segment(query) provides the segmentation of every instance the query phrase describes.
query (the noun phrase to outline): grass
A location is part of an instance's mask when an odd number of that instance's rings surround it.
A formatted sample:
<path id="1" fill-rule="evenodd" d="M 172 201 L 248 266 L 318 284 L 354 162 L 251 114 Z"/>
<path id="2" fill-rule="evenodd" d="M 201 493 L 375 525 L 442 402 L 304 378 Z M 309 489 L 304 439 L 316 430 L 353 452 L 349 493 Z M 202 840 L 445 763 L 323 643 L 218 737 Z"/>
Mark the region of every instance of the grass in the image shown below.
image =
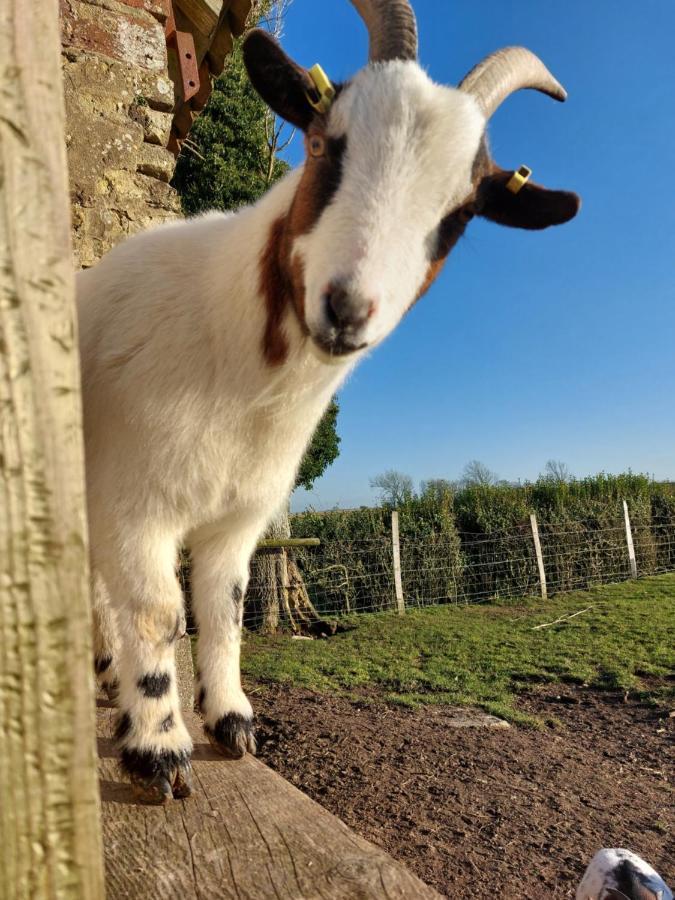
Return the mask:
<path id="1" fill-rule="evenodd" d="M 531 599 L 470 606 L 446 605 L 411 611 L 404 618 L 391 613 L 365 615 L 348 620 L 356 627 L 324 641 L 294 641 L 286 637 L 247 636 L 242 668 L 247 676 L 263 681 L 292 683 L 321 692 L 375 694 L 385 700 L 409 704 L 444 703 L 476 706 L 513 721 L 534 723 L 516 708 L 518 693 L 537 683 L 573 683 L 602 689 L 635 691 L 658 703 L 672 696 L 675 665 L 675 573 L 562 595 L 547 602 Z M 566 621 L 536 631 L 533 627 L 592 606 L 588 611 Z"/>

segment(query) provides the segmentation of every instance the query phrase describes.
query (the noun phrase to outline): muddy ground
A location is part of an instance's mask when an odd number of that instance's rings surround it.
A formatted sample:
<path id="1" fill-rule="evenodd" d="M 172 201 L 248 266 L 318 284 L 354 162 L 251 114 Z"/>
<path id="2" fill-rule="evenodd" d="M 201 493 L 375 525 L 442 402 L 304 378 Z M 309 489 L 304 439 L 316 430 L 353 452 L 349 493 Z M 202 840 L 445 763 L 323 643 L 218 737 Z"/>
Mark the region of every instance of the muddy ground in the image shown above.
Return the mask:
<path id="1" fill-rule="evenodd" d="M 602 846 L 628 846 L 650 861 L 670 883 L 675 879 L 673 789 L 675 720 L 668 712 L 620 695 L 569 687 L 541 689 L 521 698 L 525 711 L 558 722 L 539 731 L 516 726 L 505 729 L 452 728 L 452 711 L 440 705 L 415 710 L 378 703 L 376 698 L 356 702 L 288 687 L 259 685 L 251 691 L 259 718 L 259 757 L 359 833 L 407 865 L 417 875 L 452 900 L 498 898 L 502 900 L 559 900 L 572 897 L 589 858 Z"/>

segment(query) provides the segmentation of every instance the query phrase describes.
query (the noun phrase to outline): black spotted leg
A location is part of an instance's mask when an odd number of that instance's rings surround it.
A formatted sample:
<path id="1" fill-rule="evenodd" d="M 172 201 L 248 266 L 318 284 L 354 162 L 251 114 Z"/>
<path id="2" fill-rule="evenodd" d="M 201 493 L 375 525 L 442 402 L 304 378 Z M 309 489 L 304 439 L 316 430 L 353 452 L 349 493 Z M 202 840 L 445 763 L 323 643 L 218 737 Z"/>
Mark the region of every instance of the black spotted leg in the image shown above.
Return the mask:
<path id="1" fill-rule="evenodd" d="M 249 559 L 260 528 L 254 527 L 246 531 L 239 522 L 235 532 L 204 532 L 192 536 L 190 545 L 192 560 L 192 605 L 199 628 L 197 694 L 198 704 L 204 720 L 205 731 L 211 742 L 222 754 L 231 758 L 241 758 L 246 752 L 255 753 L 256 747 L 254 735 L 252 707 L 241 686 L 240 673 L 240 652 L 244 598 L 248 577 Z"/>
<path id="2" fill-rule="evenodd" d="M 185 619 L 182 596 L 171 561 L 175 558 L 174 546 L 149 547 L 145 544 L 143 558 L 136 561 L 136 567 L 105 575 L 120 631 L 118 717 L 115 737 L 120 753 L 121 766 L 134 786 L 136 796 L 144 802 L 159 803 L 188 796 L 190 791 L 192 741 L 181 717 L 175 667 L 175 641 L 185 633 Z M 133 577 L 126 576 L 125 571 L 131 572 Z"/>

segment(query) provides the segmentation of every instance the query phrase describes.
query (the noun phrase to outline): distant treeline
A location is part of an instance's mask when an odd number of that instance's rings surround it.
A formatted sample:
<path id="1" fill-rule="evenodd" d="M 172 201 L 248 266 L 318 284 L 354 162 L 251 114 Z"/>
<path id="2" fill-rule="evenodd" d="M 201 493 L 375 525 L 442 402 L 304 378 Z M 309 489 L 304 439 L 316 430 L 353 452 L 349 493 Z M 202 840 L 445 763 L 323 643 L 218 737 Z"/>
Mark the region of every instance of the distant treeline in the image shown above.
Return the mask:
<path id="1" fill-rule="evenodd" d="M 535 482 L 518 485 L 472 485 L 456 488 L 446 483 L 431 482 L 398 504 L 404 593 L 407 603 L 420 605 L 454 599 L 469 601 L 537 593 L 539 583 L 529 514 L 537 515 L 547 578 L 551 592 L 572 589 L 603 581 L 620 580 L 630 574 L 622 500 L 628 504 L 639 574 L 675 569 L 675 486 L 630 473 L 564 480 L 544 476 Z M 386 609 L 392 606 L 391 506 L 320 512 L 309 511 L 290 517 L 293 537 L 320 537 L 323 546 L 297 555 L 312 601 L 325 612 Z"/>

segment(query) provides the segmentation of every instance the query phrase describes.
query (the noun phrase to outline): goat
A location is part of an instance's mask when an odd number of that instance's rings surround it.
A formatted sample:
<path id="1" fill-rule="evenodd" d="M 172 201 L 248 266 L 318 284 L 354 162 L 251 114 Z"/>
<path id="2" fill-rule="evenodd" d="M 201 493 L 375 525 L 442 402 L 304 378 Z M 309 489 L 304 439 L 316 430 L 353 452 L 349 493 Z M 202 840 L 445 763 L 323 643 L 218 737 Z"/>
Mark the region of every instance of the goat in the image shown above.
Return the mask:
<path id="1" fill-rule="evenodd" d="M 673 894 L 658 873 L 646 862 L 630 850 L 624 849 L 601 849 L 594 857 L 587 869 L 576 893 L 577 900 L 673 900 Z"/>
<path id="2" fill-rule="evenodd" d="M 370 34 L 370 62 L 350 82 L 321 91 L 318 77 L 291 60 L 265 31 L 253 30 L 244 42 L 244 59 L 253 86 L 274 111 L 305 134 L 306 160 L 254 205 L 232 214 L 212 213 L 135 235 L 78 277 L 78 298 L 97 669 L 110 685 L 119 684 L 117 737 L 123 767 L 143 800 L 162 800 L 189 795 L 191 741 L 179 712 L 174 665 L 174 640 L 186 631 L 182 598 L 175 574 L 177 549 L 183 540 L 191 550 L 193 607 L 199 630 L 197 689 L 207 735 L 224 754 L 236 757 L 255 750 L 252 708 L 239 683 L 240 639 L 249 560 L 261 533 L 290 493 L 302 454 L 329 400 L 360 358 L 388 335 L 411 306 L 425 293 L 473 215 L 521 228 L 538 229 L 570 220 L 580 208 L 576 194 L 547 190 L 496 166 L 489 155 L 485 124 L 506 97 L 520 88 L 534 88 L 563 101 L 566 93 L 537 57 L 523 48 L 507 48 L 483 60 L 456 89 L 434 84 L 418 64 L 416 20 L 408 0 L 352 0 Z"/>

